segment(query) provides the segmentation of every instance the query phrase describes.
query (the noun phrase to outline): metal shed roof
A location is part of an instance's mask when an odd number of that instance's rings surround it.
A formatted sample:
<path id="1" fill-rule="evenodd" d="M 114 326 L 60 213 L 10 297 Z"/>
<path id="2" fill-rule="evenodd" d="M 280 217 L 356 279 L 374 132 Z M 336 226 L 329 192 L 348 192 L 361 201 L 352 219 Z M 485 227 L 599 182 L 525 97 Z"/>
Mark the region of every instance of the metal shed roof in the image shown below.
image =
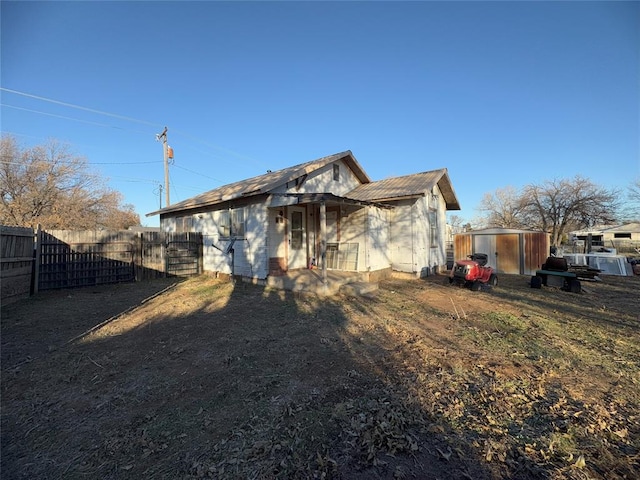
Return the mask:
<path id="1" fill-rule="evenodd" d="M 541 230 L 535 230 L 519 229 L 507 228 L 493 227 L 491 228 L 487 228 L 481 229 L 471 230 L 464 232 L 457 233 L 456 235 L 491 235 L 508 234 L 531 233 L 543 233 L 548 235 L 548 233 Z"/>

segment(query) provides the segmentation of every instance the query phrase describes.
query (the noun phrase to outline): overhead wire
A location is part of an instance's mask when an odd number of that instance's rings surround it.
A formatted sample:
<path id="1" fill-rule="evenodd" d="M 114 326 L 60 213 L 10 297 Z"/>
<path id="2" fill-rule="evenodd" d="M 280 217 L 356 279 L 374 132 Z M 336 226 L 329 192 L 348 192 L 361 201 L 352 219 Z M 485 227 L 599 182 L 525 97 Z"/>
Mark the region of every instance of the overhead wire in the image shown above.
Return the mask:
<path id="1" fill-rule="evenodd" d="M 162 128 L 161 125 L 131 117 L 121 115 L 103 111 L 82 106 L 49 98 L 23 92 L 16 90 L 0 87 L 0 90 L 3 91 L 31 98 L 56 104 L 89 112 L 107 116 L 120 119 L 152 126 Z"/>
<path id="2" fill-rule="evenodd" d="M 160 124 L 127 116 L 104 111 L 25 92 L 0 86 L 1 91 L 58 105 L 109 117 L 159 128 L 164 127 Z M 1 106 L 47 116 L 103 127 L 147 135 L 147 132 L 107 124 L 28 108 L 4 103 L 0 103 Z M 171 130 L 176 134 L 227 154 L 256 163 L 263 164 L 261 162 L 249 157 L 202 140 L 180 130 Z M 163 163 L 160 161 L 151 161 L 147 162 L 89 162 L 90 165 L 130 165 Z M 223 184 L 222 180 L 205 175 L 172 162 L 173 166 Z M 212 152 L 203 152 L 189 145 L 191 149 L 202 154 L 216 156 L 224 159 L 224 157 Z M 171 185 L 173 191 L 177 187 L 191 189 L 195 191 L 203 190 L 191 186 Z M 160 184 L 154 180 L 141 180 L 131 179 L 125 181 L 138 182 L 146 182 L 154 184 Z M 123 180 L 128 177 L 117 177 Z"/>
<path id="3" fill-rule="evenodd" d="M 224 184 L 225 182 L 216 178 L 205 175 L 200 172 L 198 172 L 176 164 L 174 164 L 175 167 L 186 171 L 197 175 L 201 177 L 207 178 L 215 181 L 221 184 Z"/>
<path id="4" fill-rule="evenodd" d="M 14 94 L 59 105 L 110 117 L 151 126 L 155 128 L 163 128 L 163 125 L 127 116 L 104 111 L 54 99 L 0 86 L 0 91 Z M 180 135 L 209 147 L 234 156 L 238 158 L 248 160 L 257 164 L 264 165 L 263 162 L 231 150 L 216 145 L 193 136 L 180 130 L 172 130 L 173 133 Z M 108 128 L 113 128 L 145 134 L 147 133 L 99 123 L 58 115 L 0 103 L 0 105 L 40 114 L 91 124 Z"/>
<path id="5" fill-rule="evenodd" d="M 137 133 L 147 134 L 147 132 L 143 132 L 138 130 L 133 130 L 117 126 L 86 120 L 76 118 L 47 112 L 40 111 L 8 104 L 0 102 L 0 106 L 6 107 L 29 112 L 63 119 L 99 126 L 107 128 L 110 128 Z"/>

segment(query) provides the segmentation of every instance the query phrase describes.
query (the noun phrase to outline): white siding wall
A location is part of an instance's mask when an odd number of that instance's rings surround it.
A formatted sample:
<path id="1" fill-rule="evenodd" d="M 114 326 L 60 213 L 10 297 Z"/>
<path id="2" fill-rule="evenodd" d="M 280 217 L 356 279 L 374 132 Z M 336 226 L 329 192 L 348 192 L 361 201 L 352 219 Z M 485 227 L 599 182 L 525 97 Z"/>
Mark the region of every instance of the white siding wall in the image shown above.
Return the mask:
<path id="1" fill-rule="evenodd" d="M 413 246 L 413 200 L 405 200 L 395 203 L 396 207 L 391 211 L 390 234 L 390 250 L 392 269 L 403 272 L 414 272 Z"/>
<path id="2" fill-rule="evenodd" d="M 389 218 L 390 210 L 382 209 L 371 206 L 356 209 L 349 207 L 347 216 L 341 216 L 339 220 L 340 224 L 340 243 L 358 243 L 358 256 L 357 271 L 372 271 L 389 268 L 391 264 L 389 249 Z"/>
<path id="3" fill-rule="evenodd" d="M 288 189 L 284 186 L 273 191 L 276 193 L 332 193 L 338 196 L 342 196 L 353 189 L 361 183 L 347 165 L 343 161 L 333 162 L 339 164 L 340 168 L 340 177 L 338 181 L 333 180 L 333 163 L 326 166 L 310 174 L 300 189 L 296 189 L 296 185 L 290 184 Z"/>
<path id="4" fill-rule="evenodd" d="M 357 271 L 361 271 L 366 270 L 365 241 L 366 208 L 361 208 L 352 212 L 347 216 L 340 217 L 340 243 L 358 243 L 358 254 Z"/>
<path id="5" fill-rule="evenodd" d="M 245 226 L 246 231 L 245 238 L 243 242 L 242 259 L 242 264 L 243 270 L 236 270 L 236 274 L 241 274 L 248 277 L 263 279 L 267 277 L 268 269 L 268 247 L 267 242 L 268 212 L 265 204 L 254 204 L 247 207 Z"/>
<path id="6" fill-rule="evenodd" d="M 438 205 L 437 211 L 438 231 L 438 247 L 431 249 L 431 261 L 430 266 L 435 267 L 440 271 L 446 270 L 447 260 L 446 244 L 448 239 L 447 231 L 446 204 L 441 194 L 438 194 L 437 206 Z"/>
<path id="7" fill-rule="evenodd" d="M 414 267 L 413 271 L 419 276 L 426 276 L 430 260 L 430 234 L 429 211 L 429 195 L 418 198 L 415 202 L 413 209 L 413 217 L 414 223 L 412 231 L 414 236 L 413 240 L 414 250 Z"/>
<path id="8" fill-rule="evenodd" d="M 420 276 L 424 276 L 435 273 L 436 271 L 446 269 L 446 206 L 441 195 L 434 195 L 428 194 L 417 200 L 415 206 L 416 210 L 414 230 L 414 245 L 416 246 L 415 259 L 415 272 Z M 430 213 L 435 208 L 436 216 L 436 225 L 437 229 L 435 242 L 431 244 L 431 236 Z"/>
<path id="9" fill-rule="evenodd" d="M 367 257 L 365 268 L 374 271 L 389 268 L 391 265 L 391 260 L 389 238 L 390 229 L 389 220 L 391 212 L 392 211 L 371 206 L 367 208 L 368 215 L 367 219 L 365 248 Z"/>
<path id="10" fill-rule="evenodd" d="M 446 225 L 446 208 L 442 195 L 433 196 L 428 194 L 415 200 L 405 200 L 397 202 L 396 207 L 391 213 L 390 249 L 392 268 L 397 271 L 414 273 L 418 276 L 424 276 L 446 268 L 446 247 L 445 243 Z M 430 220 L 429 213 L 432 208 L 436 208 L 437 226 L 437 239 L 433 246 L 430 241 Z"/>
<path id="11" fill-rule="evenodd" d="M 267 250 L 267 208 L 262 204 L 252 204 L 244 207 L 245 211 L 245 234 L 243 238 L 238 238 L 233 246 L 234 252 L 233 264 L 234 274 L 255 278 L 266 278 L 268 265 Z M 220 210 L 205 212 L 193 216 L 194 230 L 203 232 L 203 268 L 205 272 L 219 272 L 227 274 L 232 274 L 232 255 L 223 253 L 231 243 L 229 239 L 220 237 L 218 229 Z M 162 219 L 162 228 L 166 231 L 175 231 L 175 222 L 173 218 Z"/>

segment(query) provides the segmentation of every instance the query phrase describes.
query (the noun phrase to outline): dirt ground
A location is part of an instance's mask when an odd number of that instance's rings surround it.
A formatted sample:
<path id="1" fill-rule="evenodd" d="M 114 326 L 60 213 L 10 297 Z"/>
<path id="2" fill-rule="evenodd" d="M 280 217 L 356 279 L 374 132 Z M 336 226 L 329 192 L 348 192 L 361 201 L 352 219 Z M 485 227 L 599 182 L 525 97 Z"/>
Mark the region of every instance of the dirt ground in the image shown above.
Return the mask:
<path id="1" fill-rule="evenodd" d="M 319 297 L 218 280 L 205 276 L 180 281 L 172 279 L 43 293 L 1 308 L 1 475 L 3 479 L 130 479 L 151 478 L 287 479 L 294 478 L 381 479 L 640 479 L 640 277 L 603 277 L 601 282 L 583 282 L 583 293 L 576 294 L 549 287 L 530 289 L 528 276 L 501 275 L 497 287 L 477 292 L 449 285 L 442 275 L 421 280 L 396 278 L 381 282 L 379 291 L 371 297 Z"/>

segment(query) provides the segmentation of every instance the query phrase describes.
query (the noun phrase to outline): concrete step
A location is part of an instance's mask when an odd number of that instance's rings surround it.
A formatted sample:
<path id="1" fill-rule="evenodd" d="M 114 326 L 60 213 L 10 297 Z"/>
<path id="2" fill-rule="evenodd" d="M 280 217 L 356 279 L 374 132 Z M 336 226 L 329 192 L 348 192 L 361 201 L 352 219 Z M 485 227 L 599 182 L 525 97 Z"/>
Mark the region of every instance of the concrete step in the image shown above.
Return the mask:
<path id="1" fill-rule="evenodd" d="M 374 294 L 378 290 L 379 286 L 378 283 L 370 282 L 353 282 L 340 286 L 340 293 L 345 295 L 358 296 L 366 296 Z"/>

